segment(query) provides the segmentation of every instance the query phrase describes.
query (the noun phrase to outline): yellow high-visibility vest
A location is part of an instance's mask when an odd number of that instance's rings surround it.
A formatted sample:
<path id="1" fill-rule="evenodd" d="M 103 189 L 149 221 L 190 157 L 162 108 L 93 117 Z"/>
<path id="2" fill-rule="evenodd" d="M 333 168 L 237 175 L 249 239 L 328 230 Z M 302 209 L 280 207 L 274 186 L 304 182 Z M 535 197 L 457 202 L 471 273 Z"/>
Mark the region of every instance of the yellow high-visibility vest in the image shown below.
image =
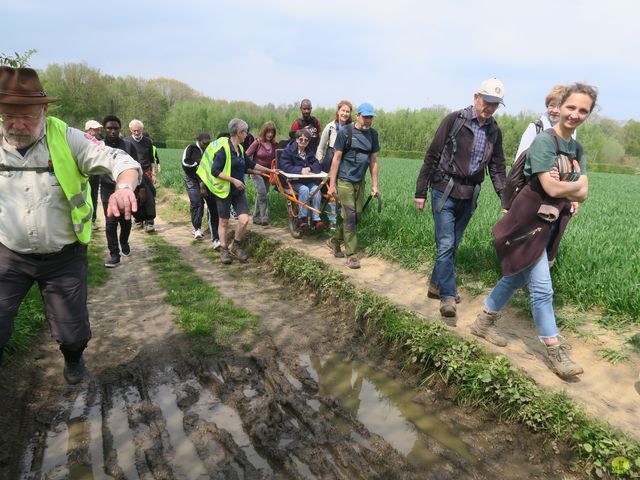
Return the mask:
<path id="1" fill-rule="evenodd" d="M 80 172 L 67 141 L 66 134 L 68 126 L 65 122 L 54 117 L 47 117 L 47 123 L 46 140 L 52 163 L 55 176 L 63 191 L 69 203 L 71 218 L 74 232 L 79 242 L 89 244 L 91 237 L 91 224 L 93 208 L 88 177 Z"/>

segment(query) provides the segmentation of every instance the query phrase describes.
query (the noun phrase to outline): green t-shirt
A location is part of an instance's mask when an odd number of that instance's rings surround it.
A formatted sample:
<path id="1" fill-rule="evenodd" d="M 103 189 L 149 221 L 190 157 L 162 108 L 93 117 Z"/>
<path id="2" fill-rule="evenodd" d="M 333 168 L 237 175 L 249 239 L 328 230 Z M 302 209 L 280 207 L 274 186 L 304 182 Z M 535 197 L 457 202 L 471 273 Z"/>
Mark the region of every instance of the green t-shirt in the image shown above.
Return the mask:
<path id="1" fill-rule="evenodd" d="M 543 132 L 536 136 L 528 151 L 523 173 L 528 177 L 537 173 L 548 172 L 555 166 L 559 166 L 556 161 L 557 153 L 556 143 L 552 135 L 546 132 Z M 571 138 L 568 142 L 558 137 L 560 150 L 572 158 L 576 158 L 576 142 Z M 580 174 L 587 174 L 585 156 L 582 154 L 578 160 L 579 164 L 579 173 L 575 172 L 568 180 L 575 181 L 579 178 Z"/>

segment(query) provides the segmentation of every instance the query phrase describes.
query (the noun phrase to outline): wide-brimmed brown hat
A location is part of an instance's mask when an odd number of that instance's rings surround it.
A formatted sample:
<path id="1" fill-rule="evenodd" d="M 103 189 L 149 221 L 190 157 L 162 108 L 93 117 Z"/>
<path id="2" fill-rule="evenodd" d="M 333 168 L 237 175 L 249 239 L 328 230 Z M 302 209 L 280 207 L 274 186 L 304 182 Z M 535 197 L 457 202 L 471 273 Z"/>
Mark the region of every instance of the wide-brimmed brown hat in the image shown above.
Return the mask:
<path id="1" fill-rule="evenodd" d="M 27 105 L 31 105 L 46 104 L 61 101 L 59 98 L 48 97 L 42 86 L 36 71 L 30 68 L 14 68 L 6 66 L 0 66 L 0 104 Z"/>

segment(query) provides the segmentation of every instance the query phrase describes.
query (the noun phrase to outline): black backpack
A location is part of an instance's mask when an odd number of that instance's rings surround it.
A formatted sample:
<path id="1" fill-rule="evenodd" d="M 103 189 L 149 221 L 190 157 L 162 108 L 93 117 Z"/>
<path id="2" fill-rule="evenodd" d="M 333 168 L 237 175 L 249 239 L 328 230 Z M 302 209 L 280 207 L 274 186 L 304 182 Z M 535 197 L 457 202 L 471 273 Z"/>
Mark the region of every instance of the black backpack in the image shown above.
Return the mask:
<path id="1" fill-rule="evenodd" d="M 528 148 L 523 151 L 513 163 L 509 172 L 506 178 L 505 187 L 502 194 L 501 201 L 501 205 L 504 210 L 510 209 L 513 202 L 519 192 L 523 189 L 527 182 L 527 178 L 524 173 L 524 169 L 528 152 Z M 557 136 L 554 132 L 547 132 L 554 138 L 556 145 L 556 155 L 563 153 L 560 149 Z M 582 157 L 583 147 L 576 141 L 576 158 Z M 536 128 L 536 134 L 541 134 L 543 127 L 542 122 L 539 120 L 535 122 Z"/>
<path id="2" fill-rule="evenodd" d="M 343 158 L 350 149 L 351 149 L 352 143 L 354 124 L 350 123 L 350 124 L 346 125 L 347 131 L 347 139 L 346 139 L 343 151 Z M 375 143 L 377 143 L 377 131 L 371 128 L 371 144 L 372 148 Z M 356 151 L 362 153 L 371 154 L 373 150 L 365 150 L 357 148 Z"/>

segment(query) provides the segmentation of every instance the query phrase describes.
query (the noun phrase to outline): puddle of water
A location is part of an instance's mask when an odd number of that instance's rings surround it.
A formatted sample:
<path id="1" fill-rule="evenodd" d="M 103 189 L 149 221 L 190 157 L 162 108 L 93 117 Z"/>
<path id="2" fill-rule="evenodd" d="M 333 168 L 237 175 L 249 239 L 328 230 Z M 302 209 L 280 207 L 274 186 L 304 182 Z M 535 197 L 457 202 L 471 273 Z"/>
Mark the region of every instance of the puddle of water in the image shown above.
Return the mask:
<path id="1" fill-rule="evenodd" d="M 357 360 L 346 360 L 342 355 L 334 354 L 322 358 L 312 357 L 307 368 L 311 376 L 313 369 L 320 380 L 318 384 L 320 394 L 338 399 L 343 407 L 363 424 L 368 430 L 381 436 L 400 453 L 406 456 L 408 461 L 416 467 L 431 467 L 440 461 L 440 457 L 429 450 L 428 439 L 434 439 L 447 448 L 452 450 L 471 463 L 478 464 L 478 460 L 471 452 L 470 447 L 453 433 L 451 428 L 435 416 L 426 412 L 424 406 L 414 402 L 415 392 L 401 385 L 383 372 L 378 371 Z M 363 446 L 370 447 L 364 438 L 351 432 L 353 439 Z M 338 427 L 345 433 L 349 432 L 349 426 L 337 420 Z"/>
<path id="2" fill-rule="evenodd" d="M 66 423 L 61 423 L 52 430 L 47 433 L 47 437 L 41 470 L 43 478 L 52 479 L 65 478 L 69 473 L 67 466 L 67 447 L 69 439 L 68 428 Z"/>
<path id="3" fill-rule="evenodd" d="M 254 389 L 245 389 L 244 388 L 243 393 L 245 397 L 250 399 L 256 396 L 257 395 L 257 391 Z"/>
<path id="4" fill-rule="evenodd" d="M 296 467 L 297 472 L 305 479 L 314 480 L 317 478 L 313 475 L 308 465 L 298 459 L 295 455 L 290 455 Z"/>
<path id="5" fill-rule="evenodd" d="M 87 392 L 84 388 L 77 396 L 71 411 L 69 418 L 72 419 L 84 416 L 85 412 L 86 404 L 86 398 Z"/>
<path id="6" fill-rule="evenodd" d="M 91 460 L 92 474 L 94 480 L 106 480 L 114 478 L 105 473 L 104 457 L 103 454 L 104 450 L 102 432 L 101 397 L 96 394 L 95 402 L 88 411 L 87 422 L 89 426 L 89 452 Z"/>
<path id="7" fill-rule="evenodd" d="M 257 469 L 269 475 L 274 474 L 267 461 L 257 453 L 253 446 L 249 437 L 242 428 L 242 422 L 240 417 L 236 410 L 222 403 L 212 394 L 204 388 L 200 391 L 199 400 L 190 407 L 189 412 L 195 413 L 203 420 L 214 424 L 220 429 L 227 431 L 232 437 L 234 441 L 244 452 L 249 462 Z M 243 473 L 240 478 L 244 477 Z"/>
<path id="8" fill-rule="evenodd" d="M 209 478 L 206 470 L 192 442 L 185 434 L 183 423 L 183 412 L 177 405 L 175 393 L 170 385 L 162 384 L 155 389 L 151 396 L 152 401 L 161 409 L 163 417 L 166 423 L 166 427 L 174 452 L 172 456 L 172 466 L 178 472 L 190 479 L 203 478 Z"/>
<path id="9" fill-rule="evenodd" d="M 301 382 L 294 377 L 290 372 L 286 366 L 282 361 L 278 361 L 278 364 L 279 368 L 284 375 L 287 380 L 293 385 L 296 390 L 301 390 L 303 386 Z"/>
<path id="10" fill-rule="evenodd" d="M 307 405 L 317 412 L 320 412 L 321 403 L 318 399 L 314 398 L 311 398 L 306 400 Z"/>
<path id="11" fill-rule="evenodd" d="M 107 427 L 112 435 L 113 441 L 113 447 L 117 453 L 117 461 L 124 474 L 127 479 L 132 480 L 139 479 L 138 473 L 135 464 L 135 448 L 132 435 L 129 426 L 125 400 L 121 392 L 115 391 L 112 397 L 112 407 L 106 414 L 106 419 Z"/>

